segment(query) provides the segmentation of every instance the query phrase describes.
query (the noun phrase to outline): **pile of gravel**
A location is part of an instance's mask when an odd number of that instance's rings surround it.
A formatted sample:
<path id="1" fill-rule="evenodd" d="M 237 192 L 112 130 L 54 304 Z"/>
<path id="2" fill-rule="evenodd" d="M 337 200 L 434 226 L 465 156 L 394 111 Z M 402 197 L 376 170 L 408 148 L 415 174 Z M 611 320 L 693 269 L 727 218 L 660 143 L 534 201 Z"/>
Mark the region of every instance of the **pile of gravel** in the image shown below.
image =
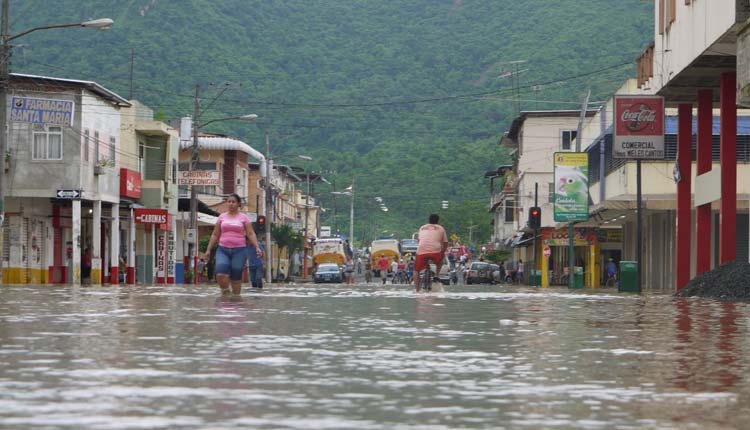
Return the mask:
<path id="1" fill-rule="evenodd" d="M 690 281 L 687 286 L 675 294 L 678 297 L 697 297 L 712 298 L 730 300 L 743 300 L 750 299 L 750 264 L 746 261 L 733 261 L 724 264 L 711 271 L 703 273 L 697 276 Z"/>

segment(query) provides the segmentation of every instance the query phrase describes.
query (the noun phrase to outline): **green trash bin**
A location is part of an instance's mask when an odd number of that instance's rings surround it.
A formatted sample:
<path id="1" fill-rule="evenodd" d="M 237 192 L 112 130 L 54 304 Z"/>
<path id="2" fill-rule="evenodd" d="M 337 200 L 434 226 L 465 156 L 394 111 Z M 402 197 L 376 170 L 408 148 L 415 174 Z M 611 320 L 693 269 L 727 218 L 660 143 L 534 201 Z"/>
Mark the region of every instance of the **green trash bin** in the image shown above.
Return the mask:
<path id="1" fill-rule="evenodd" d="M 620 261 L 619 263 L 620 271 L 618 283 L 618 292 L 633 292 L 638 293 L 637 270 L 637 266 L 638 262 L 634 261 Z"/>
<path id="2" fill-rule="evenodd" d="M 529 279 L 529 285 L 532 286 L 541 286 L 541 271 L 539 270 L 532 270 Z"/>
<path id="3" fill-rule="evenodd" d="M 573 280 L 574 282 L 571 288 L 578 289 L 582 289 L 584 286 L 584 280 L 583 267 L 579 266 L 575 266 L 574 269 L 574 278 Z"/>

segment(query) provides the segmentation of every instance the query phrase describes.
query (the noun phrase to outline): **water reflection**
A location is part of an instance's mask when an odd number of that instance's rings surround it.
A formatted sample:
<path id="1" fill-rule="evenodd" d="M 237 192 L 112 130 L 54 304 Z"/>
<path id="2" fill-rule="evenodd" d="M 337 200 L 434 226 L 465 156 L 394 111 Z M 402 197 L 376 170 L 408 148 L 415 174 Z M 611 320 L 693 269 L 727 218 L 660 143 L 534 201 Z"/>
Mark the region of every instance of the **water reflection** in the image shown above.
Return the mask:
<path id="1" fill-rule="evenodd" d="M 554 289 L 451 286 L 440 292 L 416 294 L 405 286 L 294 285 L 247 292 L 239 302 L 218 298 L 214 287 L 131 287 L 109 288 L 33 287 L 0 289 L 0 427 L 53 429 L 200 428 L 506 428 L 510 429 L 553 428 L 621 429 L 644 428 L 740 428 L 750 417 L 748 375 L 748 305 L 698 300 Z"/>

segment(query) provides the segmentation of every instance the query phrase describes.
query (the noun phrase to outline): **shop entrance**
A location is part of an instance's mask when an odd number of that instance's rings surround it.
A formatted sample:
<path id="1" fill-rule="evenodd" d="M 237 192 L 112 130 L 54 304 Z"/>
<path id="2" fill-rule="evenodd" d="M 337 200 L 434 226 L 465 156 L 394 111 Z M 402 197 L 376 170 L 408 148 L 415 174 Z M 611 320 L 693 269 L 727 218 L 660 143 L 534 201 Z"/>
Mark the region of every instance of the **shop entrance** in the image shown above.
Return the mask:
<path id="1" fill-rule="evenodd" d="M 569 250 L 568 246 L 551 246 L 551 255 L 548 262 L 549 266 L 548 268 L 549 272 L 550 285 L 567 286 L 569 279 Z M 590 265 L 588 261 L 588 246 L 574 246 L 574 260 L 575 266 L 582 266 L 584 271 L 584 276 L 588 271 Z"/>
<path id="2" fill-rule="evenodd" d="M 608 250 L 606 249 L 601 250 L 599 266 L 601 268 L 600 273 L 600 285 L 607 285 L 607 268 L 610 258 L 615 265 L 616 271 L 619 275 L 619 265 L 621 258 L 621 250 L 617 249 Z"/>

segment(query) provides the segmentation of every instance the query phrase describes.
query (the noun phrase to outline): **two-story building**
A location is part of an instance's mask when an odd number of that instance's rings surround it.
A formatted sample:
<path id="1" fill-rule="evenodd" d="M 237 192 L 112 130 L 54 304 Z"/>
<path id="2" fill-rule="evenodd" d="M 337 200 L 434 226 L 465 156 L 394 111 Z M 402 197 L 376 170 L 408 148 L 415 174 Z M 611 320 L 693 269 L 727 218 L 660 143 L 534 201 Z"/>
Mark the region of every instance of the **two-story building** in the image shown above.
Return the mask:
<path id="1" fill-rule="evenodd" d="M 131 105 L 126 99 L 94 82 L 32 75 L 12 74 L 9 95 L 8 151 L 5 156 L 6 212 L 2 266 L 4 283 L 81 283 L 81 256 L 89 248 L 91 259 L 91 280 L 101 281 L 103 270 L 118 266 L 119 234 L 112 234 L 113 220 L 119 218 L 120 193 L 118 167 L 123 155 L 121 147 L 121 109 Z"/>
<path id="2" fill-rule="evenodd" d="M 554 179 L 554 153 L 559 152 L 574 152 L 580 112 L 573 110 L 550 110 L 546 111 L 523 111 L 512 123 L 501 143 L 512 147 L 517 151 L 515 168 L 498 169 L 498 175 L 502 174 L 504 185 L 500 193 L 493 194 L 491 205 L 495 212 L 495 242 L 506 244 L 515 248 L 513 262 L 524 261 L 527 276 L 533 270 L 542 271 L 542 283 L 565 283 L 565 271 L 568 266 L 568 231 L 563 224 L 555 222 L 553 217 Z M 591 272 L 594 263 L 591 259 L 592 231 L 588 226 L 576 226 L 575 233 L 576 265 L 582 265 L 587 272 Z M 541 227 L 536 238 L 527 226 L 529 209 L 535 206 L 541 207 Z M 542 258 L 543 248 L 549 248 L 550 256 L 545 262 Z M 592 117 L 596 111 L 588 111 L 586 117 Z M 537 243 L 536 254 L 534 248 L 534 238 Z M 509 228 L 508 221 L 512 222 L 513 228 Z M 552 279 L 546 279 L 551 274 Z"/>
<path id="3" fill-rule="evenodd" d="M 676 186 L 677 202 L 676 209 L 674 283 L 676 290 L 684 287 L 691 277 L 706 271 L 717 265 L 737 258 L 738 208 L 738 185 L 737 98 L 745 100 L 746 83 L 737 84 L 738 71 L 747 78 L 747 71 L 737 69 L 737 39 L 746 40 L 747 24 L 750 17 L 750 3 L 743 0 L 686 1 L 658 0 L 654 16 L 654 42 L 639 59 L 638 89 L 643 92 L 664 96 L 667 107 L 677 109 L 676 171 L 680 179 Z M 718 108 L 718 154 L 713 154 L 715 108 Z"/>
<path id="4" fill-rule="evenodd" d="M 179 132 L 161 121 L 155 121 L 153 110 L 136 101 L 131 101 L 131 106 L 122 110 L 121 121 L 121 162 L 119 167 L 120 179 L 120 256 L 125 259 L 127 267 L 124 279 L 127 283 L 175 283 L 175 273 L 177 237 L 176 222 L 178 213 L 177 162 L 179 147 Z M 167 222 L 163 224 L 146 223 L 140 213 L 155 213 L 154 210 L 168 213 Z M 117 271 L 111 270 L 110 283 L 118 283 Z"/>

